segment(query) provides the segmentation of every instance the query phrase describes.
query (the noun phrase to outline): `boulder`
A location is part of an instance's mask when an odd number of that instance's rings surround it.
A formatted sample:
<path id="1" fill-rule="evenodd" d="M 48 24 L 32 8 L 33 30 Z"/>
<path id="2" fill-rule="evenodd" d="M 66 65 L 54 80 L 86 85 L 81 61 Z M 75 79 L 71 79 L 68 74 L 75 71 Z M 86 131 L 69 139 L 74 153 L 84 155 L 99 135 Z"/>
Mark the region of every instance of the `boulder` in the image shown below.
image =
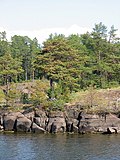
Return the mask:
<path id="1" fill-rule="evenodd" d="M 68 118 L 77 119 L 79 114 L 79 111 L 74 109 L 75 108 L 70 108 L 72 109 L 67 109 L 66 111 L 66 115 Z"/>
<path id="2" fill-rule="evenodd" d="M 112 134 L 112 133 L 109 128 L 106 129 L 108 130 L 102 133 L 103 134 Z"/>
<path id="3" fill-rule="evenodd" d="M 102 133 L 106 131 L 106 130 L 105 126 L 104 128 L 102 127 L 98 127 L 96 131 L 97 132 L 101 132 Z"/>
<path id="4" fill-rule="evenodd" d="M 45 129 L 42 128 L 37 125 L 38 124 L 33 123 L 31 127 L 32 132 L 35 133 L 45 133 L 46 132 Z"/>
<path id="5" fill-rule="evenodd" d="M 13 112 L 11 113 L 5 114 L 3 117 L 3 126 L 5 131 L 11 131 L 15 130 L 15 122 L 18 117 L 22 117 L 25 115 L 23 115 L 19 112 Z"/>
<path id="6" fill-rule="evenodd" d="M 33 120 L 34 124 L 35 123 L 40 127 L 44 128 L 45 129 L 48 122 L 48 118 L 46 117 L 34 117 Z"/>
<path id="7" fill-rule="evenodd" d="M 78 133 L 79 129 L 78 127 L 73 125 L 73 131 L 74 133 Z"/>
<path id="8" fill-rule="evenodd" d="M 106 121 L 106 128 L 109 127 L 115 128 L 116 127 L 120 129 L 120 118 L 116 117 L 118 116 L 114 114 L 109 114 L 108 116 L 107 114 Z"/>
<path id="9" fill-rule="evenodd" d="M 57 117 L 55 118 L 49 118 L 48 123 L 47 127 L 46 125 L 46 130 L 51 133 L 64 132 L 66 131 L 66 123 L 64 118 Z"/>
<path id="10" fill-rule="evenodd" d="M 37 109 L 34 113 L 34 117 L 42 117 L 46 118 L 46 113 L 43 111 L 38 109 L 38 111 Z"/>
<path id="11" fill-rule="evenodd" d="M 112 133 L 117 133 L 118 128 L 117 130 L 117 128 L 109 127 L 109 131 Z"/>
<path id="12" fill-rule="evenodd" d="M 113 134 L 113 133 L 117 134 L 118 132 L 118 128 L 114 128 L 111 127 L 107 128 L 107 130 L 101 134 Z"/>
<path id="13" fill-rule="evenodd" d="M 119 130 L 120 130 L 120 120 L 116 115 L 112 114 L 107 114 L 104 118 L 104 116 L 88 114 L 84 114 L 83 118 L 81 119 L 79 128 L 79 132 L 103 132 L 105 133 L 109 131 L 106 131 L 108 127 L 108 130 L 112 133 L 118 132 L 116 131 Z M 115 129 L 117 128 L 117 130 Z"/>
<path id="14" fill-rule="evenodd" d="M 64 118 L 65 116 L 64 112 L 60 111 L 52 111 L 48 113 L 48 117 L 50 118 L 54 118 L 59 117 L 60 118 Z"/>
<path id="15" fill-rule="evenodd" d="M 14 126 L 16 118 L 15 116 L 5 116 L 3 122 L 4 130 L 7 131 L 13 131 L 14 130 Z"/>
<path id="16" fill-rule="evenodd" d="M 46 130 L 51 133 L 64 132 L 66 131 L 66 124 L 65 120 L 64 116 L 65 118 L 64 112 L 60 111 L 52 111 L 48 113 L 48 120 L 46 124 Z"/>
<path id="17" fill-rule="evenodd" d="M 46 114 L 47 113 L 41 110 L 36 110 L 34 114 L 33 122 L 37 124 L 40 128 L 41 127 L 45 129 L 46 127 L 47 121 L 48 123 L 48 118 Z"/>
<path id="18" fill-rule="evenodd" d="M 4 131 L 2 130 L 4 129 L 2 125 L 0 125 L 0 131 Z"/>
<path id="19" fill-rule="evenodd" d="M 34 118 L 34 112 L 32 111 L 33 112 L 25 113 L 24 112 L 24 116 L 31 120 L 32 122 Z"/>
<path id="20" fill-rule="evenodd" d="M 16 131 L 21 132 L 30 132 L 31 130 L 31 124 L 32 124 L 31 120 L 24 116 L 25 117 L 21 117 L 16 120 L 16 122 L 15 127 Z"/>
<path id="21" fill-rule="evenodd" d="M 81 121 L 83 117 L 82 112 L 82 110 L 81 112 L 79 108 L 74 108 L 72 105 L 72 108 L 67 108 L 66 113 L 66 131 L 69 132 L 78 132 Z"/>
<path id="22" fill-rule="evenodd" d="M 3 125 L 3 117 L 4 116 L 0 115 L 0 125 Z"/>
<path id="23" fill-rule="evenodd" d="M 106 118 L 102 116 L 100 116 L 96 114 L 84 114 L 84 115 L 80 123 L 80 127 L 79 131 L 82 132 L 102 132 L 106 131 L 107 126 L 106 125 Z"/>
<path id="24" fill-rule="evenodd" d="M 70 122 L 66 122 L 66 132 L 73 132 L 73 123 L 69 121 Z"/>
<path id="25" fill-rule="evenodd" d="M 77 133 L 78 132 L 78 128 L 77 125 L 75 125 L 73 121 L 67 121 L 66 124 L 66 132 L 72 132 Z"/>

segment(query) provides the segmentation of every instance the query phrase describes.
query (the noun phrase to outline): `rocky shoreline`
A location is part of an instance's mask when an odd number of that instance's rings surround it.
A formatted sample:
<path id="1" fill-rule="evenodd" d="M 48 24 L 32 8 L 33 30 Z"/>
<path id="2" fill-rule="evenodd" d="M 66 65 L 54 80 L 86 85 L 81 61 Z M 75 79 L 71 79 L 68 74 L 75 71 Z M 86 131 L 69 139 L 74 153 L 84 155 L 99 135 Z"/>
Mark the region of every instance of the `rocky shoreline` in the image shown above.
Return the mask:
<path id="1" fill-rule="evenodd" d="M 0 131 L 3 132 L 23 132 L 28 133 L 26 132 L 35 133 L 66 133 L 64 132 L 71 133 L 78 133 L 82 134 L 87 133 L 100 133 L 105 134 L 120 133 L 120 120 L 119 115 L 110 113 L 89 114 L 77 109 L 73 108 L 66 108 L 65 112 L 59 111 L 55 111 L 47 112 L 40 109 L 32 110 L 28 110 L 21 112 L 10 112 L 1 111 L 0 114 Z"/>

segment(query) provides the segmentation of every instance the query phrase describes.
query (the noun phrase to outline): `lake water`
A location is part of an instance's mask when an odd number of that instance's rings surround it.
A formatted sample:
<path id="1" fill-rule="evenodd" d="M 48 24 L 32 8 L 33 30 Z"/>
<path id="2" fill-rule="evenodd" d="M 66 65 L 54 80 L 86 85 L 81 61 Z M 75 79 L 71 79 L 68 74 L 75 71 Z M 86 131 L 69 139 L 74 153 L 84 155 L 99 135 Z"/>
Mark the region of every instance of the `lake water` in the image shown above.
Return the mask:
<path id="1" fill-rule="evenodd" d="M 92 135 L 88 135 L 56 134 L 25 134 L 2 134 L 1 132 L 0 137 L 0 160 L 119 160 L 120 158 L 120 135 L 102 135 L 96 134 Z"/>

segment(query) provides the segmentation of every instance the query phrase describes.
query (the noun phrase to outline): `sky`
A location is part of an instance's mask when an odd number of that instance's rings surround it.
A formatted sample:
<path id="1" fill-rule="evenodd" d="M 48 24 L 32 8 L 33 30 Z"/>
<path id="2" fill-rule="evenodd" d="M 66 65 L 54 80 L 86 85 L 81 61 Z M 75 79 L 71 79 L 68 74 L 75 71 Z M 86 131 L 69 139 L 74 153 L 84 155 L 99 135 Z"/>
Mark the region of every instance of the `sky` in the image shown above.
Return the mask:
<path id="1" fill-rule="evenodd" d="M 41 43 L 47 38 L 48 38 L 51 33 L 55 34 L 53 33 L 63 34 L 67 36 L 71 34 L 81 34 L 90 31 L 94 28 L 95 24 L 97 24 L 101 22 L 108 27 L 108 31 L 113 24 L 117 30 L 118 28 L 118 35 L 120 32 L 120 0 L 0 0 L 0 31 L 6 31 L 8 39 L 12 36 L 16 35 L 27 36 L 31 38 L 37 37 L 36 38 L 38 39 L 39 43 Z"/>

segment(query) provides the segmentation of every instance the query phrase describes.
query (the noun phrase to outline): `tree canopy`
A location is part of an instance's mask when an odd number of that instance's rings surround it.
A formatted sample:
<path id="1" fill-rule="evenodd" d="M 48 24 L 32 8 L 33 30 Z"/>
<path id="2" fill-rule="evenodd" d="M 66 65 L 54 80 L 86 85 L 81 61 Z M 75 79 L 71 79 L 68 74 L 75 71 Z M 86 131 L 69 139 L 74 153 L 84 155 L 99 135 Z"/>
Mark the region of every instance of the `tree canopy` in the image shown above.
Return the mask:
<path id="1" fill-rule="evenodd" d="M 105 88 L 120 84 L 120 43 L 119 38 L 116 33 L 117 29 L 112 25 L 109 31 L 101 21 L 100 23 L 95 25 L 92 32 L 88 32 L 80 35 L 70 35 L 67 37 L 64 35 L 51 34 L 48 39 L 44 41 L 42 46 L 38 43 L 37 38 L 31 39 L 27 36 L 14 35 L 9 43 L 6 37 L 6 32 L 0 32 L 0 84 L 3 85 L 8 82 L 20 82 L 29 80 L 40 79 L 44 78 L 50 80 L 50 87 L 53 88 L 55 83 L 60 83 L 63 90 L 68 89 L 71 91 L 69 92 L 76 91 L 82 89 L 86 89 L 87 87 L 92 85 L 98 88 Z"/>

